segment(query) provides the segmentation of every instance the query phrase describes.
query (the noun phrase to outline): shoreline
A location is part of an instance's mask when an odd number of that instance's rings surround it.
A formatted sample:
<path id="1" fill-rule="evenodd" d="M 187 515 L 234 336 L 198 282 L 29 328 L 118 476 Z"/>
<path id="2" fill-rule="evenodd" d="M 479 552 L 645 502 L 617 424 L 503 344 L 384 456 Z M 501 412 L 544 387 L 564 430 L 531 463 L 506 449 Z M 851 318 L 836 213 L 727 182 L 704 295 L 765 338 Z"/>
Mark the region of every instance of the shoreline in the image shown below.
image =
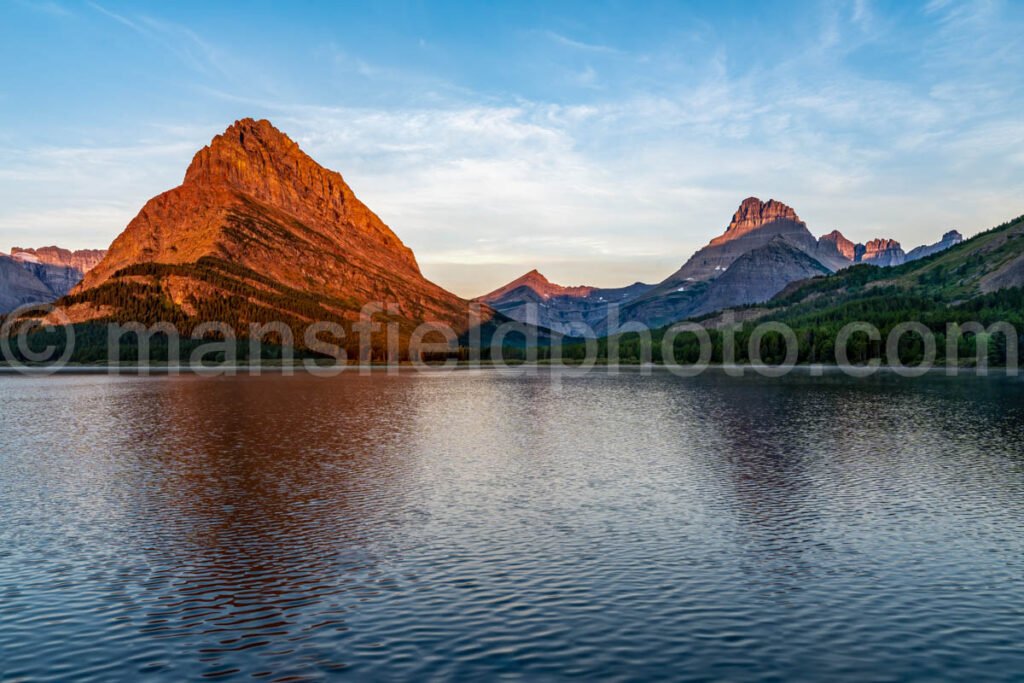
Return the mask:
<path id="1" fill-rule="evenodd" d="M 977 366 L 958 366 L 952 374 L 946 366 L 934 366 L 922 371 L 911 368 L 898 368 L 885 364 L 875 367 L 829 364 L 798 364 L 780 373 L 778 366 L 746 364 L 708 364 L 699 372 L 685 372 L 693 366 L 682 366 L 684 372 L 678 373 L 664 364 L 621 363 L 616 366 L 598 362 L 593 365 L 537 363 L 501 363 L 461 361 L 453 365 L 400 363 L 391 365 L 385 363 L 306 366 L 302 363 L 218 366 L 146 365 L 67 365 L 55 368 L 46 366 L 13 366 L 0 363 L 0 377 L 87 376 L 123 376 L 134 377 L 157 376 L 247 376 L 304 374 L 323 377 L 357 374 L 441 374 L 454 371 L 494 371 L 515 374 L 543 371 L 563 373 L 570 376 L 582 376 L 595 371 L 605 374 L 653 372 L 675 374 L 681 378 L 695 377 L 709 371 L 737 377 L 758 376 L 767 379 L 779 379 L 792 373 L 814 377 L 842 374 L 858 380 L 882 374 L 910 379 L 922 376 L 968 377 L 1022 379 L 1019 373 L 1008 372 L 1004 366 L 989 366 L 986 374 L 980 374 Z"/>

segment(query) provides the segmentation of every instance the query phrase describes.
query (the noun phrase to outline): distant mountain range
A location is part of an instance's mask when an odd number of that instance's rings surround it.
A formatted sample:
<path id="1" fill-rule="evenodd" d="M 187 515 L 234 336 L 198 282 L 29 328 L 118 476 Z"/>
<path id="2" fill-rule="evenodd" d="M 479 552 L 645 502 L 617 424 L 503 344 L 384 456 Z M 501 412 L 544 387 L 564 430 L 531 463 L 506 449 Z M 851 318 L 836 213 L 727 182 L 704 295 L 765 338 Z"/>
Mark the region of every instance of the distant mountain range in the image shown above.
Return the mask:
<path id="1" fill-rule="evenodd" d="M 949 285 L 963 296 L 1020 285 L 1021 260 L 995 260 L 1006 249 L 970 251 L 972 257 L 955 271 L 934 271 L 930 265 L 946 252 L 963 253 L 963 238 L 957 230 L 946 232 L 939 241 L 904 252 L 897 240 L 881 238 L 857 245 L 836 229 L 816 239 L 794 209 L 777 200 L 744 199 L 723 231 L 660 283 L 610 288 L 555 285 L 535 270 L 478 299 L 480 320 L 469 320 L 470 303 L 424 278 L 411 250 L 351 190 L 340 175 L 319 165 L 269 122 L 242 118 L 194 155 L 181 185 L 150 199 L 108 250 L 73 251 L 52 247 L 12 250 L 12 255 L 0 255 L 0 314 L 26 303 L 55 301 L 75 323 L 114 321 L 172 322 L 186 333 L 200 323 L 216 319 L 244 332 L 249 323 L 281 321 L 298 330 L 315 321 L 335 321 L 350 331 L 365 303 L 379 301 L 393 305 L 380 318 L 397 326 L 403 345 L 414 327 L 423 322 L 442 322 L 463 336 L 472 328 L 514 319 L 574 337 L 592 329 L 598 336 L 609 332 L 609 312 L 614 304 L 619 324 L 635 321 L 654 327 L 731 308 L 758 306 L 775 307 L 780 299 L 790 300 L 807 283 L 830 283 L 897 278 L 923 264 L 930 279 L 962 283 L 967 268 L 975 279 L 971 291 Z"/>
<path id="2" fill-rule="evenodd" d="M 638 283 L 622 289 L 601 289 L 585 286 L 566 288 L 551 283 L 534 271 L 491 293 L 478 298 L 511 318 L 542 325 L 570 335 L 585 325 L 603 335 L 608 329 L 609 304 L 618 304 L 618 323 L 637 321 L 653 327 L 731 307 L 766 302 L 792 282 L 838 271 L 860 263 L 883 267 L 898 265 L 945 249 L 963 240 L 957 231 L 947 232 L 939 242 L 904 253 L 898 241 L 882 238 L 862 244 L 853 243 L 836 230 L 816 239 L 792 208 L 773 199 L 764 202 L 752 196 L 742 202 L 723 233 L 693 255 L 680 269 L 655 286 Z M 536 321 L 527 320 L 531 310 L 540 310 Z"/>
<path id="3" fill-rule="evenodd" d="M 894 358 L 904 365 L 926 370 L 933 362 L 970 367 L 983 363 L 1015 369 L 1017 349 L 1024 341 L 1024 218 L 1020 217 L 963 241 L 955 234 L 943 240 L 955 244 L 890 268 L 857 264 L 837 272 L 794 281 L 767 302 L 711 312 L 695 318 L 711 339 L 711 363 L 784 363 L 792 352 L 797 363 L 895 363 Z M 645 353 L 638 335 L 626 332 L 617 338 L 618 361 L 666 361 L 664 337 L 669 325 L 651 331 L 652 344 Z M 685 332 L 674 336 L 671 352 L 676 363 L 694 364 L 703 357 L 698 338 Z M 761 322 L 781 323 L 791 331 L 795 347 L 773 332 L 761 338 L 760 358 L 750 358 L 751 339 Z M 587 351 L 582 343 L 571 342 L 565 347 L 568 358 L 581 358 Z M 607 358 L 611 344 L 607 338 L 598 341 L 598 358 Z M 732 336 L 731 352 L 726 356 L 725 334 Z M 840 356 L 838 344 L 842 335 L 845 357 Z M 922 331 L 929 333 L 934 346 L 930 348 Z M 912 321 L 914 329 L 902 327 Z M 898 326 L 902 334 L 892 337 Z M 728 270 L 718 281 L 726 281 Z"/>
<path id="4" fill-rule="evenodd" d="M 794 282 L 762 307 L 753 307 L 748 317 L 781 316 L 794 320 L 813 311 L 816 318 L 824 311 L 833 311 L 856 304 L 869 316 L 872 307 L 862 305 L 869 300 L 880 311 L 902 302 L 908 309 L 957 308 L 978 308 L 972 302 L 1008 289 L 1024 287 L 1024 216 L 966 240 L 955 232 L 947 233 L 939 243 L 913 250 L 903 264 L 889 268 L 868 268 L 861 266 L 847 269 L 829 277 Z M 1022 309 L 1015 312 L 1018 316 L 1024 314 Z M 881 299 L 888 299 L 884 306 Z"/>
<path id="5" fill-rule="evenodd" d="M 654 286 L 638 282 L 623 288 L 608 289 L 584 286 L 566 287 L 552 283 L 535 269 L 502 287 L 477 299 L 513 319 L 541 326 L 562 334 L 577 335 L 602 323 L 607 316 L 609 303 L 624 303 L 634 300 Z"/>
<path id="6" fill-rule="evenodd" d="M 105 254 L 105 250 L 86 250 L 72 251 L 54 246 L 34 249 L 13 248 L 10 255 L 0 254 L 0 315 L 27 304 L 49 303 L 64 296 L 83 279 L 85 275 L 100 262 Z"/>

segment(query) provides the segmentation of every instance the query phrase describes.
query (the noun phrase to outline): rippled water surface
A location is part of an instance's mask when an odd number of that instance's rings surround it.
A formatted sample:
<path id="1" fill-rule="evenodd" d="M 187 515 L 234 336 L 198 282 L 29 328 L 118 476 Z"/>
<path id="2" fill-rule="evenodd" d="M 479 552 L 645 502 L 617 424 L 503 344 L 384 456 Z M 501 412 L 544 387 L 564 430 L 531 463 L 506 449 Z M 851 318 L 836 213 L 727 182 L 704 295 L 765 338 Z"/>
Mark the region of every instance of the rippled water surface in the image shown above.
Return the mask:
<path id="1" fill-rule="evenodd" d="M 267 680 L 344 677 L 375 680 L 447 678 L 750 680 L 1020 680 L 1024 672 L 1024 383 L 1003 379 L 792 377 L 780 379 L 594 373 L 581 379 L 463 371 L 442 375 L 199 378 L 0 377 L 0 680 Z"/>

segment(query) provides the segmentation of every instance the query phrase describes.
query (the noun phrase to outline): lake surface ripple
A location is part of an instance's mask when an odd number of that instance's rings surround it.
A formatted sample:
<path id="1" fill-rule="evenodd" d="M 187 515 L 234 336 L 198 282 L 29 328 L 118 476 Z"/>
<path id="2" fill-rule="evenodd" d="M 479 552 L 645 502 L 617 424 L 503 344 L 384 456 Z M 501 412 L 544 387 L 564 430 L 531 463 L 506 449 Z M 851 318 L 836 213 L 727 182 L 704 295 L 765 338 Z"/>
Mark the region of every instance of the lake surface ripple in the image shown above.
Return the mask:
<path id="1" fill-rule="evenodd" d="M 479 371 L 442 374 L 206 378 L 0 377 L 0 680 L 292 680 L 346 677 L 361 680 L 487 679 L 739 680 L 1021 680 L 1024 662 L 1024 383 L 1003 379 L 793 377 L 735 379 L 714 371 L 695 379 L 596 372 L 580 378 Z"/>

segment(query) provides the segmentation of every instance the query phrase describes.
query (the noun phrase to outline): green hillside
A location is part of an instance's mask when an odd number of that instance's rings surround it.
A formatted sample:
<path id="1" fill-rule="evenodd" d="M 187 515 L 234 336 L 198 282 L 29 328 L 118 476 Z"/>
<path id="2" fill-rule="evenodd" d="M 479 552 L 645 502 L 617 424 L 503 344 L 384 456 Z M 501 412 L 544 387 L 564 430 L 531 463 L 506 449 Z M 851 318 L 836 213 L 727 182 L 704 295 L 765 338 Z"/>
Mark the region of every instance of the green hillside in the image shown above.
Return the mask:
<path id="1" fill-rule="evenodd" d="M 855 364 L 884 356 L 884 341 L 895 326 L 907 322 L 921 322 L 934 334 L 940 363 L 944 353 L 948 323 L 978 322 L 986 326 L 1005 321 L 1024 333 L 1024 215 L 937 254 L 897 267 L 854 266 L 835 274 L 794 283 L 769 303 L 737 310 L 737 319 L 746 320 L 735 333 L 735 362 L 748 362 L 748 342 L 757 323 L 782 322 L 794 330 L 799 344 L 798 362 L 836 362 L 835 341 L 841 329 L 851 322 L 865 322 L 878 328 L 883 341 L 870 341 L 867 334 L 857 333 L 850 338 L 848 359 Z M 620 359 L 626 362 L 648 360 L 640 337 L 634 333 L 618 336 Z M 680 363 L 694 363 L 700 355 L 696 336 L 688 333 L 676 337 L 673 356 Z M 729 361 L 723 354 L 723 332 L 715 328 L 721 321 L 720 312 L 696 319 L 707 326 L 713 346 L 712 362 Z M 909 364 L 919 363 L 925 353 L 920 336 L 907 333 L 899 343 L 900 361 Z M 1007 343 L 1004 335 L 980 335 L 991 365 L 1006 363 Z M 780 335 L 768 333 L 761 342 L 762 361 L 780 363 L 786 355 Z M 978 338 L 967 333 L 956 340 L 958 364 L 975 363 Z M 650 360 L 664 362 L 661 343 L 667 327 L 654 331 Z M 583 358 L 583 344 L 568 345 L 566 356 Z M 610 339 L 599 340 L 599 357 L 606 358 Z"/>

